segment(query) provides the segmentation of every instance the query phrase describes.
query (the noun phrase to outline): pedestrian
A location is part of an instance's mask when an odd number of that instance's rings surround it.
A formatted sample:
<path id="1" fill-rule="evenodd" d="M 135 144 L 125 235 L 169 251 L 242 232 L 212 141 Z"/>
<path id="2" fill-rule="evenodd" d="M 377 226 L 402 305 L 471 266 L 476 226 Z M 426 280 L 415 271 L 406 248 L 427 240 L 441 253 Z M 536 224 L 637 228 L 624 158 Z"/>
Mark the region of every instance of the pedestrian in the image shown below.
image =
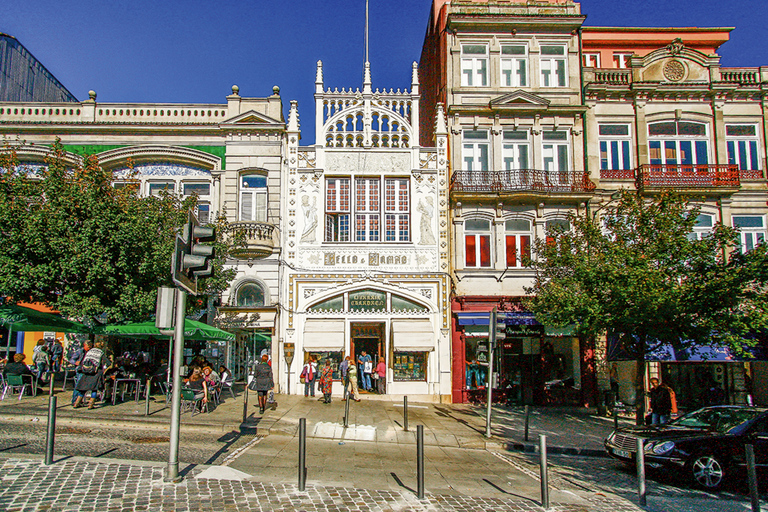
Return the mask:
<path id="1" fill-rule="evenodd" d="M 323 402 L 327 404 L 331 404 L 331 399 L 333 375 L 333 371 L 331 365 L 331 360 L 327 358 L 323 367 L 319 381 L 319 388 L 323 394 Z"/>
<path id="2" fill-rule="evenodd" d="M 609 371 L 610 389 L 613 397 L 613 401 L 614 405 L 619 402 L 619 388 L 618 365 L 614 362 L 611 366 Z"/>
<path id="3" fill-rule="evenodd" d="M 672 409 L 672 401 L 669 387 L 661 384 L 658 378 L 651 378 L 650 381 L 651 388 L 649 392 L 650 396 L 651 425 L 659 425 L 668 423 Z"/>
<path id="4" fill-rule="evenodd" d="M 371 384 L 372 362 L 371 356 L 369 355 L 363 350 L 357 360 L 360 379 L 360 383 L 363 389 L 367 391 L 371 391 Z"/>
<path id="5" fill-rule="evenodd" d="M 347 398 L 346 397 L 348 378 L 348 371 L 350 364 L 350 357 L 346 356 L 339 366 L 339 370 L 341 381 L 344 387 L 343 398 Z"/>
<path id="6" fill-rule="evenodd" d="M 386 366 L 384 357 L 379 357 L 379 361 L 375 369 L 375 372 L 377 388 L 378 393 L 383 395 L 386 391 Z"/>
<path id="7" fill-rule="evenodd" d="M 313 363 L 313 357 L 309 355 L 309 357 L 303 368 L 300 376 L 301 380 L 304 384 L 304 393 L 305 397 L 310 396 L 315 397 L 314 383 L 315 371 L 315 367 Z"/>
<path id="8" fill-rule="evenodd" d="M 358 386 L 358 374 L 356 365 L 350 364 L 348 368 L 347 377 L 345 384 L 345 390 L 344 394 L 345 396 L 342 401 L 346 400 L 346 397 L 353 399 L 357 402 L 360 402 Z"/>
<path id="9" fill-rule="evenodd" d="M 101 343 L 97 343 L 96 346 L 91 348 L 89 344 L 84 345 L 85 354 L 79 366 L 78 365 L 80 376 L 75 386 L 75 401 L 72 407 L 77 408 L 82 404 L 85 393 L 90 392 L 90 398 L 88 404 L 88 410 L 94 407 L 97 394 L 98 391 L 104 388 L 104 370 L 109 364 Z"/>
<path id="10" fill-rule="evenodd" d="M 49 369 L 50 365 L 50 357 L 48 352 L 48 348 L 44 339 L 39 339 L 33 351 L 33 363 L 37 372 L 37 377 L 39 381 L 44 383 L 46 380 L 45 376 Z"/>
<path id="11" fill-rule="evenodd" d="M 261 357 L 261 362 L 255 367 L 253 379 L 249 385 L 249 389 L 257 391 L 259 406 L 259 413 L 263 414 L 266 408 L 267 396 L 268 391 L 274 388 L 272 369 L 268 362 L 270 358 L 268 354 L 263 354 Z"/>
<path id="12" fill-rule="evenodd" d="M 71 354 L 68 361 L 70 365 L 74 367 L 75 372 L 74 387 L 71 403 L 74 404 L 78 395 L 76 389 L 81 376 L 79 369 L 87 350 L 90 350 L 91 346 L 89 342 L 85 342 L 82 346 L 77 348 Z"/>
<path id="13" fill-rule="evenodd" d="M 58 372 L 61 370 L 61 366 L 63 355 L 63 346 L 61 340 L 56 339 L 52 345 L 50 355 L 53 368 L 52 369 L 53 372 Z"/>

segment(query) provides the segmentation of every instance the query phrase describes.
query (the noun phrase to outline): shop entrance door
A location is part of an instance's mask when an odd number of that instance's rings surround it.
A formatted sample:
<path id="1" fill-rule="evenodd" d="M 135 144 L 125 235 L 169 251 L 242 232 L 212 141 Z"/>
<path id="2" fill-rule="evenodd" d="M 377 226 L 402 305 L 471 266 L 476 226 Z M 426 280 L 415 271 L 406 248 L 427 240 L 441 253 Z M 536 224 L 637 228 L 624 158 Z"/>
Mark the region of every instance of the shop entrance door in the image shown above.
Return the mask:
<path id="1" fill-rule="evenodd" d="M 386 357 L 384 345 L 384 322 L 352 322 L 350 340 L 351 338 L 350 355 L 355 362 L 358 355 L 364 351 L 370 355 L 375 367 L 378 357 Z"/>

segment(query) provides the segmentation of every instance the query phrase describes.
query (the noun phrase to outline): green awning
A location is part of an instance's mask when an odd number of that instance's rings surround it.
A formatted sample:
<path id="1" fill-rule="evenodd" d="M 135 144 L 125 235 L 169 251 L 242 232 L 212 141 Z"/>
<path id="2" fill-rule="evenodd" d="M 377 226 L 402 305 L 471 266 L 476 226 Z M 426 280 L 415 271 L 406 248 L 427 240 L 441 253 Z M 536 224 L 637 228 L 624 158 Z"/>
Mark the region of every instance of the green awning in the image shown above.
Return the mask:
<path id="1" fill-rule="evenodd" d="M 124 324 L 114 324 L 97 327 L 94 331 L 96 334 L 131 337 L 167 337 L 167 335 L 161 333 L 155 325 L 154 320 L 145 322 Z M 234 341 L 235 335 L 201 322 L 188 319 L 185 319 L 185 324 L 184 335 L 186 340 L 207 341 Z"/>
<path id="2" fill-rule="evenodd" d="M 89 328 L 80 323 L 68 320 L 56 314 L 41 312 L 24 306 L 7 304 L 0 306 L 0 325 L 1 325 L 15 332 L 23 331 L 45 331 L 87 333 L 89 332 Z"/>
<path id="3" fill-rule="evenodd" d="M 561 327 L 557 327 L 545 326 L 545 336 L 556 337 L 568 337 L 577 336 L 576 332 L 575 325 L 571 324 L 566 326 Z"/>

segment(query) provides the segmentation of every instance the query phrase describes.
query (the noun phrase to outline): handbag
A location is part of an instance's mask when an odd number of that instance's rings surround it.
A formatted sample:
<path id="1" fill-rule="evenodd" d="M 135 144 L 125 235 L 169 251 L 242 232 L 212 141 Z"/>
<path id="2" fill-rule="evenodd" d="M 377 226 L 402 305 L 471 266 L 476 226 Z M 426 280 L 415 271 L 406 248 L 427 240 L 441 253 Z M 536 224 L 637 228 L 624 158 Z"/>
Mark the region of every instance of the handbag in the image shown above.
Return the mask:
<path id="1" fill-rule="evenodd" d="M 306 383 L 306 379 L 304 375 L 301 375 L 300 378 L 300 382 L 303 383 L 301 384 Z"/>
<path id="2" fill-rule="evenodd" d="M 377 380 L 379 377 L 378 373 L 374 372 L 372 374 L 372 380 Z"/>

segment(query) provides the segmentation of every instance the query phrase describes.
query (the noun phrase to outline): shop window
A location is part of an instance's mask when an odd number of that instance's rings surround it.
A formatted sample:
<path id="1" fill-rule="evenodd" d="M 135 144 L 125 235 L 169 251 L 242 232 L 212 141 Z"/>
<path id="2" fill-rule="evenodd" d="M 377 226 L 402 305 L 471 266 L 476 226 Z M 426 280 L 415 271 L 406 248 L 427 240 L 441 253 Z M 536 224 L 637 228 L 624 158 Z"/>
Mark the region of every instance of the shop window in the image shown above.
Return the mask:
<path id="1" fill-rule="evenodd" d="M 554 45 L 542 45 L 540 49 L 540 87 L 565 87 L 567 84 L 567 69 L 566 50 L 564 46 Z"/>
<path id="2" fill-rule="evenodd" d="M 743 253 L 749 252 L 757 246 L 765 241 L 766 233 L 764 216 L 733 216 L 733 227 L 738 228 L 740 235 L 740 248 Z"/>
<path id="3" fill-rule="evenodd" d="M 491 230 L 490 221 L 481 219 L 470 219 L 465 222 L 465 267 L 470 268 L 491 267 Z"/>
<path id="4" fill-rule="evenodd" d="M 489 165 L 489 149 L 488 132 L 484 130 L 476 131 L 467 130 L 463 132 L 462 136 L 463 140 L 462 145 L 462 160 L 464 164 L 464 170 L 471 171 L 488 171 Z"/>
<path id="5" fill-rule="evenodd" d="M 461 85 L 466 86 L 483 87 L 488 85 L 488 53 L 487 46 L 482 44 L 464 44 L 461 48 Z"/>
<path id="6" fill-rule="evenodd" d="M 527 72 L 528 68 L 527 49 L 526 45 L 501 45 L 501 59 L 500 63 L 501 73 L 501 87 L 527 87 Z"/>
<path id="7" fill-rule="evenodd" d="M 599 128 L 600 170 L 631 170 L 630 145 L 631 141 L 629 125 L 621 124 L 600 124 Z"/>
<path id="8" fill-rule="evenodd" d="M 512 219 L 506 221 L 505 225 L 506 231 L 506 262 L 507 268 L 520 268 L 524 267 L 525 261 L 531 259 L 531 224 L 529 220 L 523 219 Z"/>
<path id="9" fill-rule="evenodd" d="M 393 381 L 426 381 L 426 370 L 428 352 L 398 352 L 394 352 L 393 377 Z"/>
<path id="10" fill-rule="evenodd" d="M 241 176 L 240 189 L 240 220 L 245 221 L 250 221 L 267 222 L 267 176 L 251 174 Z"/>
<path id="11" fill-rule="evenodd" d="M 328 352 L 305 352 L 305 363 L 311 355 L 317 362 L 317 372 L 316 381 L 319 382 L 319 379 L 322 374 L 322 371 L 325 366 L 325 361 L 329 359 L 331 360 L 331 367 L 333 371 L 333 380 L 340 381 L 341 377 L 339 367 L 340 364 L 343 360 L 343 353 L 340 351 L 332 351 Z"/>
<path id="12" fill-rule="evenodd" d="M 263 289 L 258 283 L 248 283 L 240 286 L 237 290 L 237 307 L 260 307 L 265 305 L 265 294 Z"/>
<path id="13" fill-rule="evenodd" d="M 726 125 L 726 140 L 729 164 L 734 165 L 738 165 L 739 170 L 760 170 L 760 156 L 758 150 L 758 142 L 756 125 Z"/>

